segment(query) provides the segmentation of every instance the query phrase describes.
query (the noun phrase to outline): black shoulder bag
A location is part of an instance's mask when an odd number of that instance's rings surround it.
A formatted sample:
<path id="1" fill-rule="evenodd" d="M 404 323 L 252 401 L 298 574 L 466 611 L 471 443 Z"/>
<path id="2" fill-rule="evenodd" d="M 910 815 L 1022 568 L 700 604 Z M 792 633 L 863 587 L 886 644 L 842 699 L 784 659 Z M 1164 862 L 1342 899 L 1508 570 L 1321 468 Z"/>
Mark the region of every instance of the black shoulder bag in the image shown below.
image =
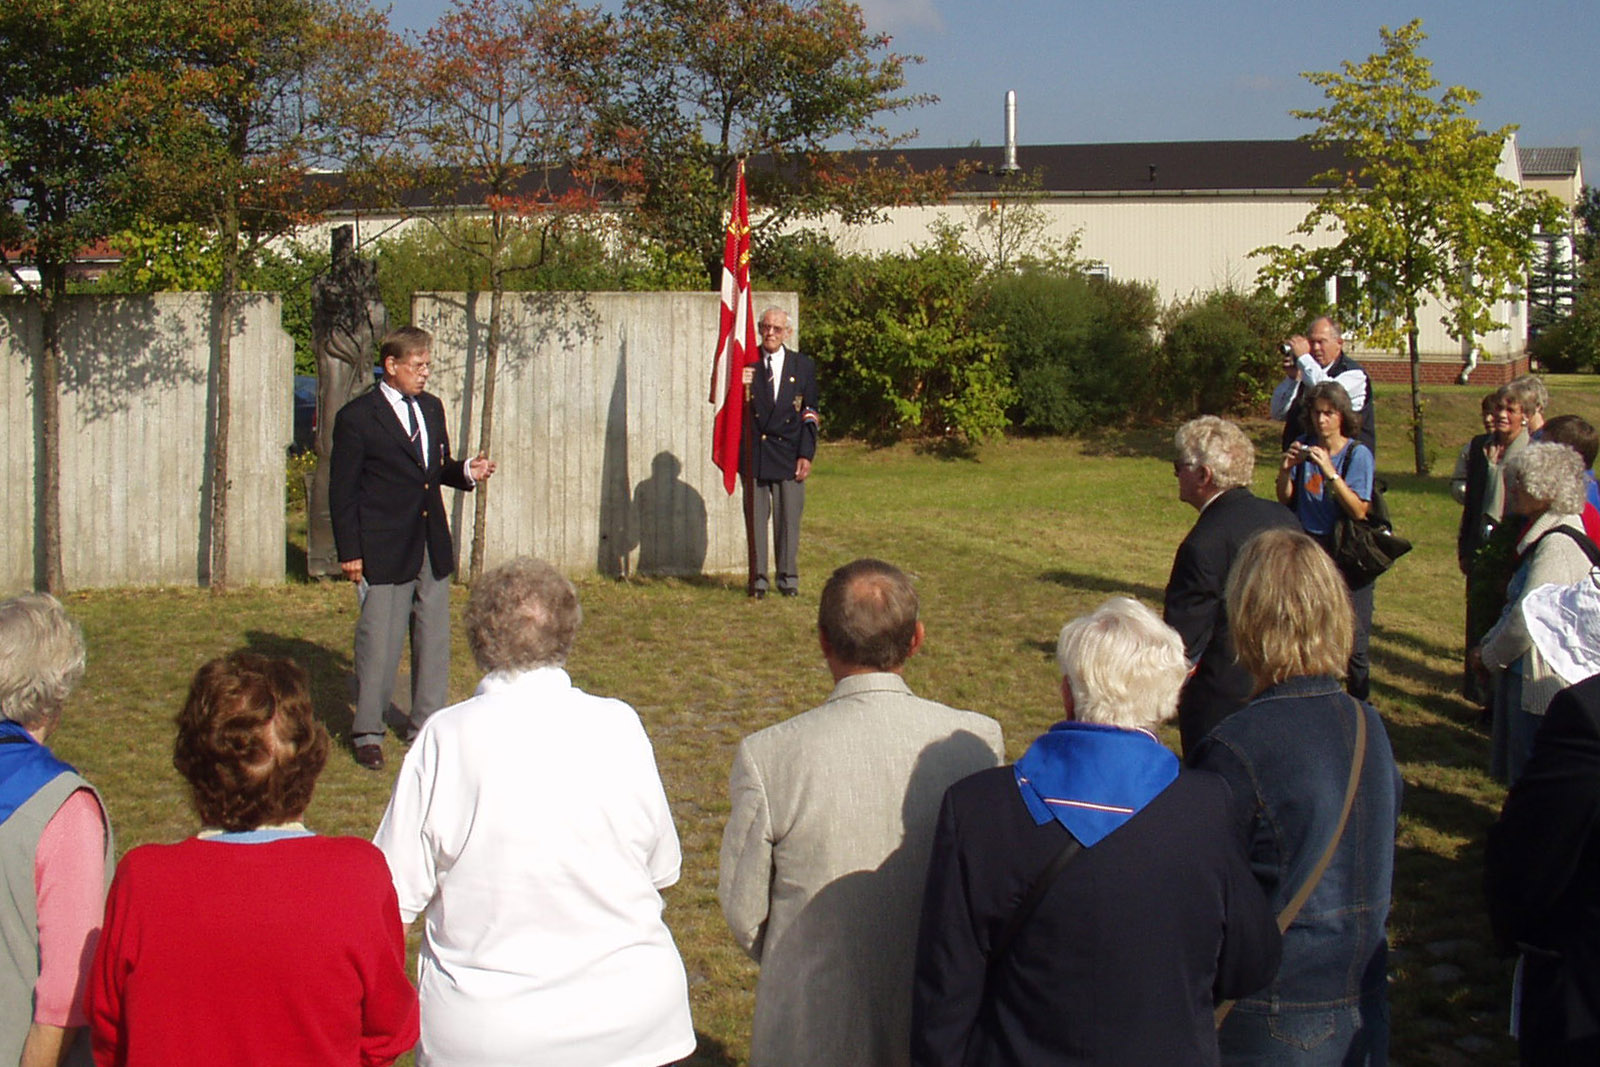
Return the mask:
<path id="1" fill-rule="evenodd" d="M 1412 543 L 1394 532 L 1384 497 L 1386 483 L 1375 475 L 1366 518 L 1354 519 L 1340 506 L 1332 532 L 1330 549 L 1332 557 L 1352 589 L 1367 585 L 1390 568 L 1396 560 L 1412 549 Z M 1340 471 L 1341 479 L 1346 476 L 1355 441 L 1346 448 Z"/>

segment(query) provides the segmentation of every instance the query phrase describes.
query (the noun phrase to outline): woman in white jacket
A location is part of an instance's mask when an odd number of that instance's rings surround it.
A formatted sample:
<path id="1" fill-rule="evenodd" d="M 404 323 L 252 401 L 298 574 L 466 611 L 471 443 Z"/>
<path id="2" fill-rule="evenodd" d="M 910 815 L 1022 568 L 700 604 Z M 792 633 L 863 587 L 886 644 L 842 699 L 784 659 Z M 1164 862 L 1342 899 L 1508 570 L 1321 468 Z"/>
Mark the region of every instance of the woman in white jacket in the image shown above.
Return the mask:
<path id="1" fill-rule="evenodd" d="M 1533 443 L 1509 461 L 1506 470 L 1508 508 L 1529 522 L 1517 545 L 1518 566 L 1508 586 L 1505 606 L 1500 618 L 1468 660 L 1496 675 L 1491 772 L 1507 784 L 1519 778 L 1547 704 L 1565 684 L 1548 666 L 1532 642 L 1522 608 L 1523 597 L 1545 584 L 1569 585 L 1588 577 L 1594 547 L 1584 534 L 1581 519 L 1586 490 L 1582 460 L 1574 450 L 1554 443 Z"/>
<path id="2" fill-rule="evenodd" d="M 430 716 L 406 757 L 375 841 L 390 863 L 403 920 L 425 919 L 418 969 L 422 1022 L 417 1067 L 657 1067 L 686 1058 L 695 1046 L 684 967 L 663 917 L 661 890 L 679 877 L 680 847 L 648 738 L 634 709 L 620 701 L 587 694 L 563 670 L 582 616 L 574 587 L 548 563 L 520 557 L 487 573 L 473 585 L 465 616 L 469 646 L 485 675 L 472 698 Z"/>

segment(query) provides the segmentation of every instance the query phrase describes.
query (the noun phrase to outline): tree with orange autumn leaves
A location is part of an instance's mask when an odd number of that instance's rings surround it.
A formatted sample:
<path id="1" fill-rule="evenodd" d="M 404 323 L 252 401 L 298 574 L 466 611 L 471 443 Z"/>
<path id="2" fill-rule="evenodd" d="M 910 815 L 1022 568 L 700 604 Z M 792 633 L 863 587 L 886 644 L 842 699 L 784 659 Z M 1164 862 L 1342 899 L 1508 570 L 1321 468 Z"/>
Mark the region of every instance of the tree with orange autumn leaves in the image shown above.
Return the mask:
<path id="1" fill-rule="evenodd" d="M 933 96 L 905 92 L 905 70 L 921 58 L 893 53 L 889 36 L 868 31 L 859 6 L 849 0 L 627 0 L 619 15 L 600 17 L 587 28 L 601 39 L 569 38 L 563 63 L 593 104 L 597 150 L 619 165 L 637 168 L 643 190 L 628 218 L 642 235 L 671 249 L 694 253 L 714 288 L 720 279 L 723 213 L 731 197 L 738 159 L 745 158 L 756 248 L 791 222 L 833 216 L 851 224 L 877 218 L 885 206 L 942 200 L 955 174 L 914 174 L 891 151 L 913 134 L 892 137 L 882 124 L 883 117 L 934 101 Z"/>
<path id="2" fill-rule="evenodd" d="M 391 191 L 415 187 L 441 206 L 482 205 L 470 222 L 451 212 L 426 214 L 443 239 L 461 254 L 480 261 L 488 280 L 489 312 L 480 376 L 482 395 L 476 452 L 493 454 L 496 394 L 505 336 L 504 296 L 510 276 L 540 265 L 518 255 L 519 248 L 541 257 L 566 227 L 600 225 L 600 203 L 625 198 L 615 180 L 620 171 L 595 167 L 596 157 L 588 152 L 590 115 L 583 92 L 558 66 L 556 41 L 595 40 L 586 27 L 593 17 L 565 0 L 454 0 L 439 20 L 411 49 L 406 107 L 408 118 L 400 138 L 410 170 Z M 482 573 L 490 485 L 484 483 L 474 494 L 474 527 L 468 569 L 469 581 Z M 530 232 L 537 240 L 517 240 Z"/>
<path id="3" fill-rule="evenodd" d="M 267 243 L 318 217 L 333 191 L 305 180 L 314 167 L 337 158 L 350 131 L 388 126 L 388 114 L 373 115 L 373 105 L 385 99 L 381 81 L 389 67 L 385 57 L 392 45 L 384 17 L 359 0 L 154 0 L 143 12 L 153 31 L 151 63 L 136 78 L 124 110 L 142 115 L 151 133 L 133 157 L 144 187 L 143 209 L 146 217 L 167 222 L 197 222 L 218 235 L 222 266 L 215 313 L 214 417 L 212 422 L 209 586 L 221 593 L 228 585 L 227 531 L 232 340 L 241 267 Z"/>

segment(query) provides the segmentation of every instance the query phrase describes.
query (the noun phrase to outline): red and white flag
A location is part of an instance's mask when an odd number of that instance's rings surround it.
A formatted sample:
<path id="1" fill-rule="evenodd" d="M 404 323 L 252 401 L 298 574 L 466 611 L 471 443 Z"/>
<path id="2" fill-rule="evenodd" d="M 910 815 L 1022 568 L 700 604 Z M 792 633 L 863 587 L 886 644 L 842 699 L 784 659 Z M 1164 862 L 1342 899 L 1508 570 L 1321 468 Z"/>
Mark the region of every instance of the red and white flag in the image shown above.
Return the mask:
<path id="1" fill-rule="evenodd" d="M 712 451 L 713 462 L 723 471 L 725 491 L 731 495 L 738 478 L 745 414 L 744 368 L 756 359 L 757 346 L 749 277 L 750 235 L 743 160 L 739 165 L 732 212 L 726 229 L 719 334 L 711 378 L 710 402 L 716 405 Z"/>

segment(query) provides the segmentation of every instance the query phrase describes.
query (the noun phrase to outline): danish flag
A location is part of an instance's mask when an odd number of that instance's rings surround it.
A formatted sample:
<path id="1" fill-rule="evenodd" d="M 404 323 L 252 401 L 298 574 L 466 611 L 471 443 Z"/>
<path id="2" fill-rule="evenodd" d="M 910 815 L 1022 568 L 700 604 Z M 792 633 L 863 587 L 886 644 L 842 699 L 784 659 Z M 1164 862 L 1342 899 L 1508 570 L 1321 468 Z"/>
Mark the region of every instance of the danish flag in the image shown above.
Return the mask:
<path id="1" fill-rule="evenodd" d="M 722 470 L 725 490 L 731 496 L 738 477 L 745 413 L 746 393 L 743 382 L 743 370 L 756 359 L 757 346 L 749 278 L 750 236 L 743 159 L 739 165 L 731 217 L 726 228 L 722 281 L 719 337 L 714 357 L 709 401 L 716 406 L 712 448 L 713 462 Z"/>

